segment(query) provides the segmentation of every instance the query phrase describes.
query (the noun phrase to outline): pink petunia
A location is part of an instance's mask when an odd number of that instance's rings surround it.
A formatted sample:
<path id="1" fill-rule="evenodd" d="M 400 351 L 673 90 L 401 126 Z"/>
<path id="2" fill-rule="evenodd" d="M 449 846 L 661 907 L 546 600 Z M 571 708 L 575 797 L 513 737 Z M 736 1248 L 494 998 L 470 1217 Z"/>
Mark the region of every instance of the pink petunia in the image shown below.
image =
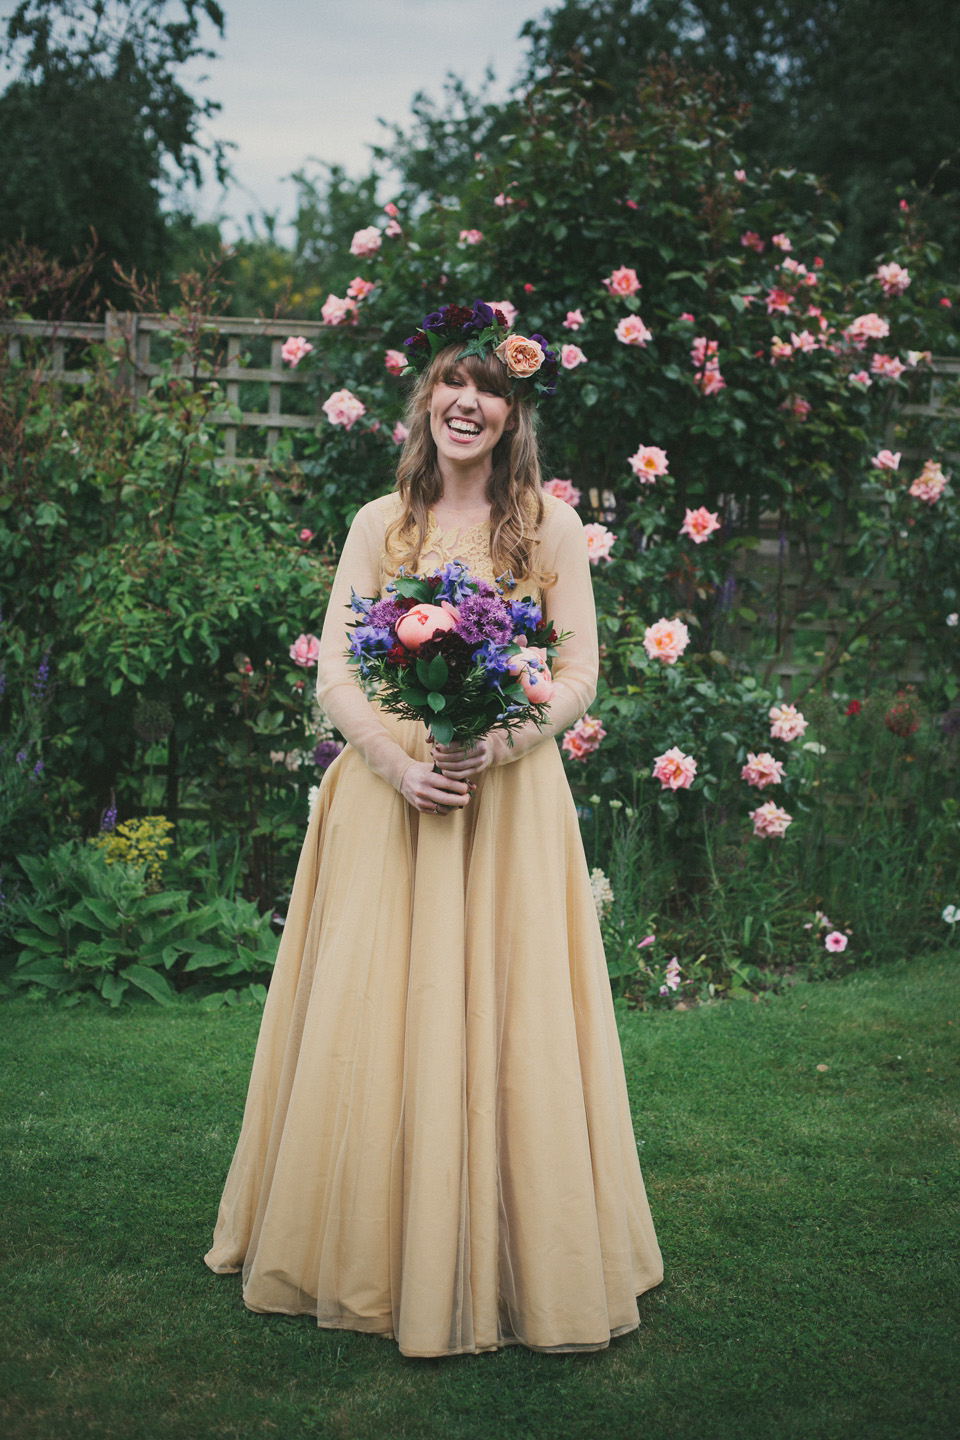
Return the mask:
<path id="1" fill-rule="evenodd" d="M 748 752 L 748 761 L 741 769 L 741 778 L 749 784 L 761 789 L 765 788 L 769 785 L 782 783 L 784 771 L 784 765 L 767 752 L 756 753 Z"/>
<path id="2" fill-rule="evenodd" d="M 842 953 L 847 948 L 848 942 L 848 937 L 842 932 L 833 930 L 826 935 L 824 941 L 825 948 L 830 952 L 835 953 Z"/>
<path id="3" fill-rule="evenodd" d="M 609 560 L 612 547 L 617 538 L 605 525 L 590 522 L 583 527 L 587 545 L 588 556 L 591 564 L 596 565 L 602 559 Z"/>
<path id="4" fill-rule="evenodd" d="M 587 358 L 581 349 L 573 344 L 566 344 L 561 347 L 560 363 L 565 370 L 571 370 L 582 364 L 587 362 Z"/>
<path id="5" fill-rule="evenodd" d="M 315 348 L 302 336 L 288 337 L 281 348 L 281 358 L 294 369 L 304 357 Z"/>
<path id="6" fill-rule="evenodd" d="M 636 453 L 629 458 L 628 463 L 636 476 L 644 483 L 653 484 L 656 478 L 668 473 L 668 458 L 666 452 L 661 447 L 640 445 Z"/>
<path id="7" fill-rule="evenodd" d="M 899 467 L 902 452 L 892 452 L 888 449 L 881 449 L 878 454 L 872 457 L 870 462 L 873 467 L 882 470 L 896 471 Z"/>
<path id="8" fill-rule="evenodd" d="M 289 655 L 300 668 L 310 668 L 317 663 L 320 649 L 320 640 L 309 632 L 299 636 L 289 649 Z"/>
<path id="9" fill-rule="evenodd" d="M 322 408 L 331 424 L 344 427 L 348 432 L 353 425 L 366 411 L 366 407 L 354 394 L 345 388 L 333 393 L 324 403 Z"/>
<path id="10" fill-rule="evenodd" d="M 384 358 L 385 367 L 390 374 L 397 376 L 401 375 L 407 367 L 408 364 L 406 354 L 402 351 L 392 349 L 388 349 L 384 352 L 385 360 Z"/>
<path id="11" fill-rule="evenodd" d="M 370 226 L 355 232 L 352 238 L 350 246 L 350 253 L 355 256 L 364 257 L 376 254 L 382 246 L 381 231 L 375 226 Z"/>
<path id="12" fill-rule="evenodd" d="M 673 790 L 690 788 L 697 771 L 697 761 L 691 756 L 687 755 L 678 747 L 674 746 L 655 758 L 652 774 L 654 778 L 660 781 L 662 788 Z"/>
<path id="13" fill-rule="evenodd" d="M 768 714 L 771 721 L 771 738 L 784 740 L 788 742 L 803 735 L 808 725 L 801 712 L 792 703 L 772 706 Z"/>
<path id="14" fill-rule="evenodd" d="M 689 644 L 689 631 L 684 622 L 678 619 L 662 618 L 644 630 L 643 646 L 650 659 L 657 659 L 668 665 L 675 664 Z"/>
<path id="15" fill-rule="evenodd" d="M 542 483 L 542 488 L 544 492 L 557 498 L 574 507 L 578 506 L 581 498 L 581 491 L 573 486 L 570 480 L 555 477 Z"/>
<path id="16" fill-rule="evenodd" d="M 618 340 L 623 344 L 645 347 L 648 341 L 652 338 L 652 334 L 638 315 L 630 315 L 621 319 L 616 327 L 615 333 Z"/>
<path id="17" fill-rule="evenodd" d="M 717 513 L 709 512 L 704 505 L 695 510 L 687 508 L 684 520 L 679 533 L 688 536 L 697 544 L 705 542 L 713 532 L 722 528 Z"/>
<path id="18" fill-rule="evenodd" d="M 603 284 L 611 294 L 616 295 L 628 296 L 637 293 L 642 288 L 634 269 L 627 267 L 621 267 L 613 271 L 611 275 L 603 280 Z"/>
<path id="19" fill-rule="evenodd" d="M 584 318 L 580 309 L 567 311 L 565 320 L 562 322 L 563 328 L 576 331 L 584 322 Z"/>
<path id="20" fill-rule="evenodd" d="M 753 822 L 753 832 L 755 836 L 771 839 L 783 837 L 787 828 L 792 822 L 792 818 L 783 808 L 778 807 L 773 801 L 769 801 L 749 813 L 749 817 Z"/>

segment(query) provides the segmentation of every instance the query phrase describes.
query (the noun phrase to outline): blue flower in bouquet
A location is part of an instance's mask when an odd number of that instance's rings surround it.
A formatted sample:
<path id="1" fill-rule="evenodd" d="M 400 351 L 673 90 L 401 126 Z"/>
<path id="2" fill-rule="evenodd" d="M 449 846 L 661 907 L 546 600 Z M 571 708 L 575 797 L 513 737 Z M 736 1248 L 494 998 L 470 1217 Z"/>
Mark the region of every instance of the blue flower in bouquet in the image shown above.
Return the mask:
<path id="1" fill-rule="evenodd" d="M 388 653 L 394 642 L 394 638 L 388 629 L 369 625 L 360 625 L 353 630 L 349 645 L 349 654 L 359 661 L 361 674 L 365 677 L 369 672 L 369 662 L 377 657 Z"/>
<path id="2" fill-rule="evenodd" d="M 542 613 L 540 607 L 528 597 L 521 600 L 509 602 L 507 606 L 514 633 L 522 633 L 528 636 L 536 632 L 540 627 L 542 620 Z"/>
<path id="3" fill-rule="evenodd" d="M 507 645 L 512 641 L 513 631 L 507 608 L 499 598 L 475 595 L 466 595 L 459 605 L 459 619 L 456 625 L 456 631 L 468 644 L 479 644 L 488 640 L 499 645 Z"/>
<path id="4" fill-rule="evenodd" d="M 450 561 L 439 570 L 434 578 L 439 578 L 440 584 L 436 590 L 433 603 L 439 604 L 444 600 L 458 607 L 464 597 L 473 595 L 476 589 L 477 583 L 471 575 L 467 567 L 458 561 Z"/>
<path id="5" fill-rule="evenodd" d="M 486 682 L 492 688 L 500 689 L 501 677 L 509 674 L 509 656 L 496 644 L 487 639 L 475 652 L 475 661 L 482 666 L 486 673 Z"/>
<path id="6" fill-rule="evenodd" d="M 350 609 L 355 613 L 366 616 L 369 612 L 374 602 L 372 599 L 362 597 L 357 595 L 351 586 Z"/>

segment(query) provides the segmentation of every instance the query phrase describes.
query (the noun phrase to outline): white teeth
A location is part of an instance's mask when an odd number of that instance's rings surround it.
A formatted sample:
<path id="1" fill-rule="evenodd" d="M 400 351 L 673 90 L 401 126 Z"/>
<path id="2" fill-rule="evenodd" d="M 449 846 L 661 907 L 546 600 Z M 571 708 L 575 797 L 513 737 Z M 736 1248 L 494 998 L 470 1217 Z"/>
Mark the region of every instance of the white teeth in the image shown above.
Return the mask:
<path id="1" fill-rule="evenodd" d="M 480 427 L 469 421 L 462 421 L 454 419 L 448 422 L 450 428 L 458 433 L 468 436 L 474 436 L 480 434 Z"/>

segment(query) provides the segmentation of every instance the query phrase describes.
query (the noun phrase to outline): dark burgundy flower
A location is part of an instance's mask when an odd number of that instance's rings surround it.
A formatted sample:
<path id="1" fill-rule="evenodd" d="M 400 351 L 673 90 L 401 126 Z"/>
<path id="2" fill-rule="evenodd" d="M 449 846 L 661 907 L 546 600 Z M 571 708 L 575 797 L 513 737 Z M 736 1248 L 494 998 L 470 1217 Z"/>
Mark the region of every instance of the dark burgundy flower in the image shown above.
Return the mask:
<path id="1" fill-rule="evenodd" d="M 861 712 L 861 702 L 858 700 L 852 700 L 844 713 L 848 716 L 858 716 Z"/>

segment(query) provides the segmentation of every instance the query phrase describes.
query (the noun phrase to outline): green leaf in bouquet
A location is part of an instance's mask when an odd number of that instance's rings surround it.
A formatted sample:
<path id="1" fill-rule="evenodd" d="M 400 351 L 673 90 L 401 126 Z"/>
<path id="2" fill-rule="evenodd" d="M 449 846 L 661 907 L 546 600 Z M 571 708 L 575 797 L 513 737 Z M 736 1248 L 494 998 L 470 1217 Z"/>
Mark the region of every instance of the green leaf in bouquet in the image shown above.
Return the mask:
<path id="1" fill-rule="evenodd" d="M 430 691 L 427 696 L 427 703 L 434 712 L 442 712 L 446 705 L 446 701 L 444 696 L 436 691 Z"/>
<path id="2" fill-rule="evenodd" d="M 414 708 L 422 708 L 427 702 L 427 694 L 426 690 L 413 686 L 405 686 L 401 692 L 401 698 L 404 703 Z"/>
<path id="3" fill-rule="evenodd" d="M 431 728 L 435 741 L 442 745 L 449 745 L 452 741 L 454 733 L 454 724 L 452 720 L 446 717 L 437 715 L 431 722 Z"/>
<path id="4" fill-rule="evenodd" d="M 413 576 L 398 576 L 394 582 L 395 593 L 402 598 L 411 598 L 421 602 L 430 602 L 433 598 L 433 592 L 431 588 L 425 581 Z"/>
<path id="5" fill-rule="evenodd" d="M 447 663 L 441 655 L 435 655 L 429 663 L 426 683 L 434 690 L 439 690 L 446 684 L 449 674 Z"/>

